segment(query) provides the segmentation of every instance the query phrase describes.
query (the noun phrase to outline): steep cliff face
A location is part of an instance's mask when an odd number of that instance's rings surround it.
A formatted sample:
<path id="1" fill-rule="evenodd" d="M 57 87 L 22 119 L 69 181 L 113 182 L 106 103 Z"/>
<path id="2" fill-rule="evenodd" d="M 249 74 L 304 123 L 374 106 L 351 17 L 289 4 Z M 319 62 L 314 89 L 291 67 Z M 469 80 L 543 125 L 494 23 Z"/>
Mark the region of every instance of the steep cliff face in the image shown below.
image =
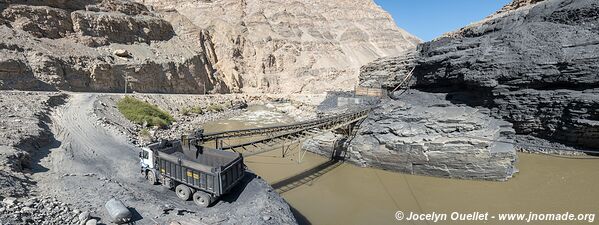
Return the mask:
<path id="1" fill-rule="evenodd" d="M 599 148 L 599 54 L 599 2 L 592 0 L 564 0 L 526 1 L 518 0 L 491 16 L 482 21 L 419 46 L 417 51 L 410 53 L 413 57 L 399 57 L 383 59 L 363 68 L 364 73 L 363 80 L 373 82 L 388 82 L 391 87 L 413 67 L 416 80 L 414 87 L 420 90 L 451 93 L 446 98 L 455 103 L 465 103 L 469 105 L 490 108 L 492 113 L 513 123 L 514 127 L 519 134 L 531 135 L 576 146 L 595 148 Z M 385 73 L 390 76 L 373 76 Z"/>
<path id="2" fill-rule="evenodd" d="M 351 89 L 356 84 L 359 67 L 377 58 L 384 56 L 398 55 L 401 51 L 414 48 L 420 40 L 396 27 L 389 15 L 370 0 L 303 1 L 295 0 L 221 0 L 209 1 L 137 0 L 159 11 L 180 13 L 197 27 L 208 31 L 206 37 L 213 45 L 213 53 L 218 73 L 232 89 L 248 92 L 280 92 L 284 93 L 305 92 L 321 92 L 329 90 Z"/>
<path id="3" fill-rule="evenodd" d="M 128 91 L 182 93 L 229 92 L 227 85 L 218 78 L 203 44 L 199 40 L 202 32 L 191 35 L 181 25 L 175 28 L 161 16 L 150 12 L 144 5 L 127 1 L 114 0 L 82 1 L 23 1 L 0 2 L 0 89 L 96 91 L 122 92 L 127 85 Z M 169 19 L 176 21 L 178 15 L 169 13 Z"/>
<path id="4" fill-rule="evenodd" d="M 139 3 L 124 0 L 60 1 L 11 0 L 0 4 L 0 66 L 0 89 L 98 91 L 121 92 L 127 87 L 129 91 L 183 93 L 226 92 L 322 92 L 328 90 L 351 89 L 355 84 L 360 66 L 382 56 L 396 55 L 403 50 L 415 48 L 419 40 L 396 26 L 389 15 L 370 0 L 305 1 L 291 0 L 264 1 L 260 0 L 177 1 L 161 0 L 138 0 Z M 144 4 L 152 6 L 156 11 L 149 10 Z"/>

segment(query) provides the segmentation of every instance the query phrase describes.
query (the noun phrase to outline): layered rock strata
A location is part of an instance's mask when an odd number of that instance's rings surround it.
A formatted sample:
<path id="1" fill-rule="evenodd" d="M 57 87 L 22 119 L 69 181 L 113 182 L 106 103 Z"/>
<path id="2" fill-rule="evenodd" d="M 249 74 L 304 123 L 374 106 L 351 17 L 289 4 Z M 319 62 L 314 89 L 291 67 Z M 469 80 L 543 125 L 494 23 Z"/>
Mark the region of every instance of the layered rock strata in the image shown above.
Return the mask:
<path id="1" fill-rule="evenodd" d="M 599 94 L 599 54 L 599 4 L 592 0 L 571 1 L 567 0 L 535 1 L 522 1 L 518 0 L 482 21 L 448 34 L 419 46 L 416 51 L 409 54 L 416 57 L 398 57 L 381 59 L 363 68 L 363 79 L 373 83 L 379 81 L 371 74 L 379 74 L 378 78 L 389 82 L 391 87 L 399 83 L 395 77 L 405 76 L 405 72 L 415 67 L 414 74 L 416 81 L 413 87 L 425 91 L 450 93 L 446 98 L 455 103 L 465 103 L 471 106 L 480 106 L 491 109 L 491 113 L 512 123 L 518 134 L 534 136 L 580 148 L 593 149 L 599 148 Z"/>
<path id="2" fill-rule="evenodd" d="M 191 93 L 269 92 L 276 93 L 320 93 L 330 90 L 349 90 L 356 85 L 359 67 L 379 57 L 397 55 L 402 51 L 414 48 L 420 40 L 396 26 L 391 17 L 371 0 L 350 1 L 340 0 L 332 2 L 287 0 L 267 1 L 239 1 L 229 0 L 207 1 L 177 1 L 155 0 L 131 2 L 126 0 L 58 1 L 11 0 L 0 4 L 0 82 L 0 89 L 93 91 L 98 92 L 134 92 Z"/>

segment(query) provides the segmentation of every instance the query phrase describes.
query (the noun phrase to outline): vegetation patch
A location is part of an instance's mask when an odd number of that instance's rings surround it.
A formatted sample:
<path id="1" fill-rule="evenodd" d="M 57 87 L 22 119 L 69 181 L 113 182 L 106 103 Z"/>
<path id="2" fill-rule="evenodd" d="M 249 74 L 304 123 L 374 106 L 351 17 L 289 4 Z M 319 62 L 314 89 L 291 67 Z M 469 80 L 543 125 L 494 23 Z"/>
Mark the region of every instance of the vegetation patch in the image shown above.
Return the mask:
<path id="1" fill-rule="evenodd" d="M 117 103 L 118 110 L 124 115 L 124 117 L 133 122 L 141 125 L 146 124 L 149 126 L 154 126 L 165 127 L 171 124 L 174 120 L 172 116 L 167 112 L 160 109 L 156 106 L 132 97 L 126 96 Z"/>

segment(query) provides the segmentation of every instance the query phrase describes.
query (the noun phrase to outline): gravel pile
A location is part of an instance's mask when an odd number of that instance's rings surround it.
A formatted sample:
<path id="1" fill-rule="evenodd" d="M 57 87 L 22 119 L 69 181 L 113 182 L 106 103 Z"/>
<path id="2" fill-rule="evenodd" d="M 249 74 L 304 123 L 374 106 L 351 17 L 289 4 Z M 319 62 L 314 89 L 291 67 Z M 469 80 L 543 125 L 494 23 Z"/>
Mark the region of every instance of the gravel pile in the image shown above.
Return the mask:
<path id="1" fill-rule="evenodd" d="M 90 216 L 89 212 L 76 209 L 70 205 L 59 201 L 55 198 L 47 196 L 41 196 L 39 197 L 34 197 L 18 199 L 13 197 L 4 198 L 0 204 L 0 224 L 33 224 L 40 225 L 63 224 L 95 225 L 98 221 Z"/>

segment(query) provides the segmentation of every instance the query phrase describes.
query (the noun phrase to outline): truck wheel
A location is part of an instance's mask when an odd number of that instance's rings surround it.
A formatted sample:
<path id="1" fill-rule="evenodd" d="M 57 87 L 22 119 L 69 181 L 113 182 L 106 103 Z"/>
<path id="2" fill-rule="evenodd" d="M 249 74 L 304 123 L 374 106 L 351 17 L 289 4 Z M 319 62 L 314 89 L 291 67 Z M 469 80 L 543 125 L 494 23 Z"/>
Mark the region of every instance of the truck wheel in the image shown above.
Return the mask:
<path id="1" fill-rule="evenodd" d="M 212 197 L 208 193 L 201 191 L 197 191 L 193 196 L 193 200 L 198 206 L 206 208 L 209 206 L 212 200 Z"/>
<path id="2" fill-rule="evenodd" d="M 149 170 L 146 174 L 146 177 L 150 184 L 155 185 L 156 183 L 156 177 L 154 172 L 150 171 Z"/>
<path id="3" fill-rule="evenodd" d="M 175 190 L 178 197 L 183 200 L 185 201 L 189 200 L 189 199 L 191 195 L 191 189 L 187 186 L 183 184 L 179 184 L 176 188 Z"/>

